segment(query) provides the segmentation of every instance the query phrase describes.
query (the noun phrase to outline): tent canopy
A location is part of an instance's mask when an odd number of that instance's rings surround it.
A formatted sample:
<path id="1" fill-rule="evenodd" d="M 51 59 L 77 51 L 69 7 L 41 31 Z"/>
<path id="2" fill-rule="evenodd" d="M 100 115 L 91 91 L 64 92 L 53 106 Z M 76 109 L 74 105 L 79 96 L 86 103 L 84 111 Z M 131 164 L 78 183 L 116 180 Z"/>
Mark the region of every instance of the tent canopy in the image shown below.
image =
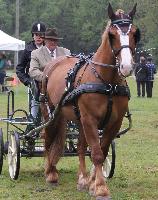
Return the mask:
<path id="1" fill-rule="evenodd" d="M 25 41 L 20 40 L 13 37 L 7 34 L 0 30 L 0 50 L 5 50 L 3 51 L 7 50 L 14 51 L 19 51 L 24 49 L 25 47 Z"/>

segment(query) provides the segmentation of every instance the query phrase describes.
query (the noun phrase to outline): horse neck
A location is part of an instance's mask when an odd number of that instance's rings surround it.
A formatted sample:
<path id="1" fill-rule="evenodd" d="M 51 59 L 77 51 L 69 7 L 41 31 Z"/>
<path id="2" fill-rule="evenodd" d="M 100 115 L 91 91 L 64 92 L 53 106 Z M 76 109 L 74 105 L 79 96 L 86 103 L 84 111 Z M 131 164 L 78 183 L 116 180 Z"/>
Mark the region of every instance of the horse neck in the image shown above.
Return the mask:
<path id="1" fill-rule="evenodd" d="M 115 65 L 115 58 L 113 53 L 109 42 L 109 38 L 108 33 L 104 33 L 102 37 L 102 41 L 101 44 L 98 49 L 96 53 L 94 54 L 93 59 L 94 61 L 102 63 L 111 65 Z M 98 65 L 97 68 L 97 70 L 102 77 L 106 82 L 112 82 L 112 80 L 113 80 L 116 73 L 116 70 L 112 67 L 103 67 Z"/>

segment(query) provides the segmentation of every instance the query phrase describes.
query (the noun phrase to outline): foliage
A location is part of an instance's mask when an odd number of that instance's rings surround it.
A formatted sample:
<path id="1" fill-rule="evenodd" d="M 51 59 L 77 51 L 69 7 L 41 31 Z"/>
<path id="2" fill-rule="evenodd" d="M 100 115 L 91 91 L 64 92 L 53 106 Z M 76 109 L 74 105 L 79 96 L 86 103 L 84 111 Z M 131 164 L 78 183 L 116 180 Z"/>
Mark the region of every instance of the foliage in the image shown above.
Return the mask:
<path id="1" fill-rule="evenodd" d="M 96 50 L 100 42 L 101 34 L 108 20 L 107 12 L 108 0 L 95 0 L 97 1 L 83 0 L 42 0 L 35 1 L 29 0 L 20 0 L 20 38 L 28 42 L 31 38 L 30 30 L 33 22 L 39 20 L 44 21 L 48 27 L 53 26 L 58 27 L 59 32 L 64 39 L 61 44 L 70 49 L 73 53 L 77 53 L 82 51 L 86 53 L 92 52 Z M 157 35 L 158 25 L 157 19 L 158 1 L 156 0 L 143 0 L 135 1 L 120 0 L 116 1 L 112 0 L 110 2 L 115 10 L 118 8 L 122 8 L 127 12 L 131 10 L 133 6 L 136 1 L 138 3 L 136 16 L 134 21 L 137 26 L 141 29 L 141 33 L 142 39 L 138 47 L 140 48 L 149 49 L 154 47 L 156 50 L 150 52 L 158 63 L 158 59 L 156 55 L 158 52 L 158 39 Z M 14 36 L 15 28 L 15 4 L 16 0 L 0 0 L 0 23 L 1 29 Z"/>

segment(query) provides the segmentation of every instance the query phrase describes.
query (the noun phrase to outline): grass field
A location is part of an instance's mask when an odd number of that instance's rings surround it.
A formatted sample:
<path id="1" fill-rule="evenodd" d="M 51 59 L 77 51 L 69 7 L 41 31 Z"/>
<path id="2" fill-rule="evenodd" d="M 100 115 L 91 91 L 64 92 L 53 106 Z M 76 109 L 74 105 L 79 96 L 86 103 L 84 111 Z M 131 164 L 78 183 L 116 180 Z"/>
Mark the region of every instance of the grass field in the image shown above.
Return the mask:
<path id="1" fill-rule="evenodd" d="M 130 110 L 132 114 L 133 126 L 131 130 L 127 134 L 116 140 L 116 167 L 114 177 L 107 181 L 111 194 L 113 200 L 158 200 L 158 146 L 157 148 L 158 140 L 158 79 L 154 82 L 153 98 L 137 98 L 135 80 L 131 77 L 127 79 L 131 90 L 131 99 L 129 104 Z M 90 200 L 94 199 L 84 192 L 78 192 L 76 188 L 76 176 L 78 165 L 78 157 L 66 158 L 66 157 L 61 159 L 58 165 L 60 176 L 60 183 L 58 187 L 52 188 L 45 183 L 44 172 L 44 158 L 33 158 L 31 159 L 21 158 L 21 166 L 19 178 L 16 182 L 9 179 L 7 159 L 4 162 L 3 170 L 0 176 L 0 200 L 41 200 L 45 199 L 50 200 Z M 16 108 L 22 108 L 27 109 L 27 101 L 26 88 L 21 86 L 15 89 Z M 0 117 L 5 117 L 7 96 L 4 94 L 0 94 Z M 0 127 L 2 127 L 5 135 L 5 124 L 0 121 Z M 90 170 L 91 164 L 87 157 L 87 162 Z"/>

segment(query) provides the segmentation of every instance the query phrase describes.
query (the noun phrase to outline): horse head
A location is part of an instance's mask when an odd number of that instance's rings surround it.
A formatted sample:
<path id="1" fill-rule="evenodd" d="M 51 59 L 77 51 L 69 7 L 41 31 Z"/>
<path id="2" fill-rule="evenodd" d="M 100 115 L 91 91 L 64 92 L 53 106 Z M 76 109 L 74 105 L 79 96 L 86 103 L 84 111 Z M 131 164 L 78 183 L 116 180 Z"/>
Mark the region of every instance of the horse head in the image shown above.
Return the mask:
<path id="1" fill-rule="evenodd" d="M 114 13 L 111 4 L 109 4 L 108 9 L 108 14 L 111 21 L 111 23 L 109 27 L 109 34 L 110 44 L 113 52 L 119 65 L 119 72 L 122 76 L 126 77 L 130 75 L 132 73 L 133 69 L 133 63 L 134 65 L 133 57 L 134 55 L 137 42 L 139 42 L 140 38 L 140 33 L 138 27 L 137 29 L 135 25 L 133 25 L 133 18 L 135 14 L 137 4 L 135 4 L 132 10 L 127 14 L 125 14 L 123 10 L 119 9 Z"/>

